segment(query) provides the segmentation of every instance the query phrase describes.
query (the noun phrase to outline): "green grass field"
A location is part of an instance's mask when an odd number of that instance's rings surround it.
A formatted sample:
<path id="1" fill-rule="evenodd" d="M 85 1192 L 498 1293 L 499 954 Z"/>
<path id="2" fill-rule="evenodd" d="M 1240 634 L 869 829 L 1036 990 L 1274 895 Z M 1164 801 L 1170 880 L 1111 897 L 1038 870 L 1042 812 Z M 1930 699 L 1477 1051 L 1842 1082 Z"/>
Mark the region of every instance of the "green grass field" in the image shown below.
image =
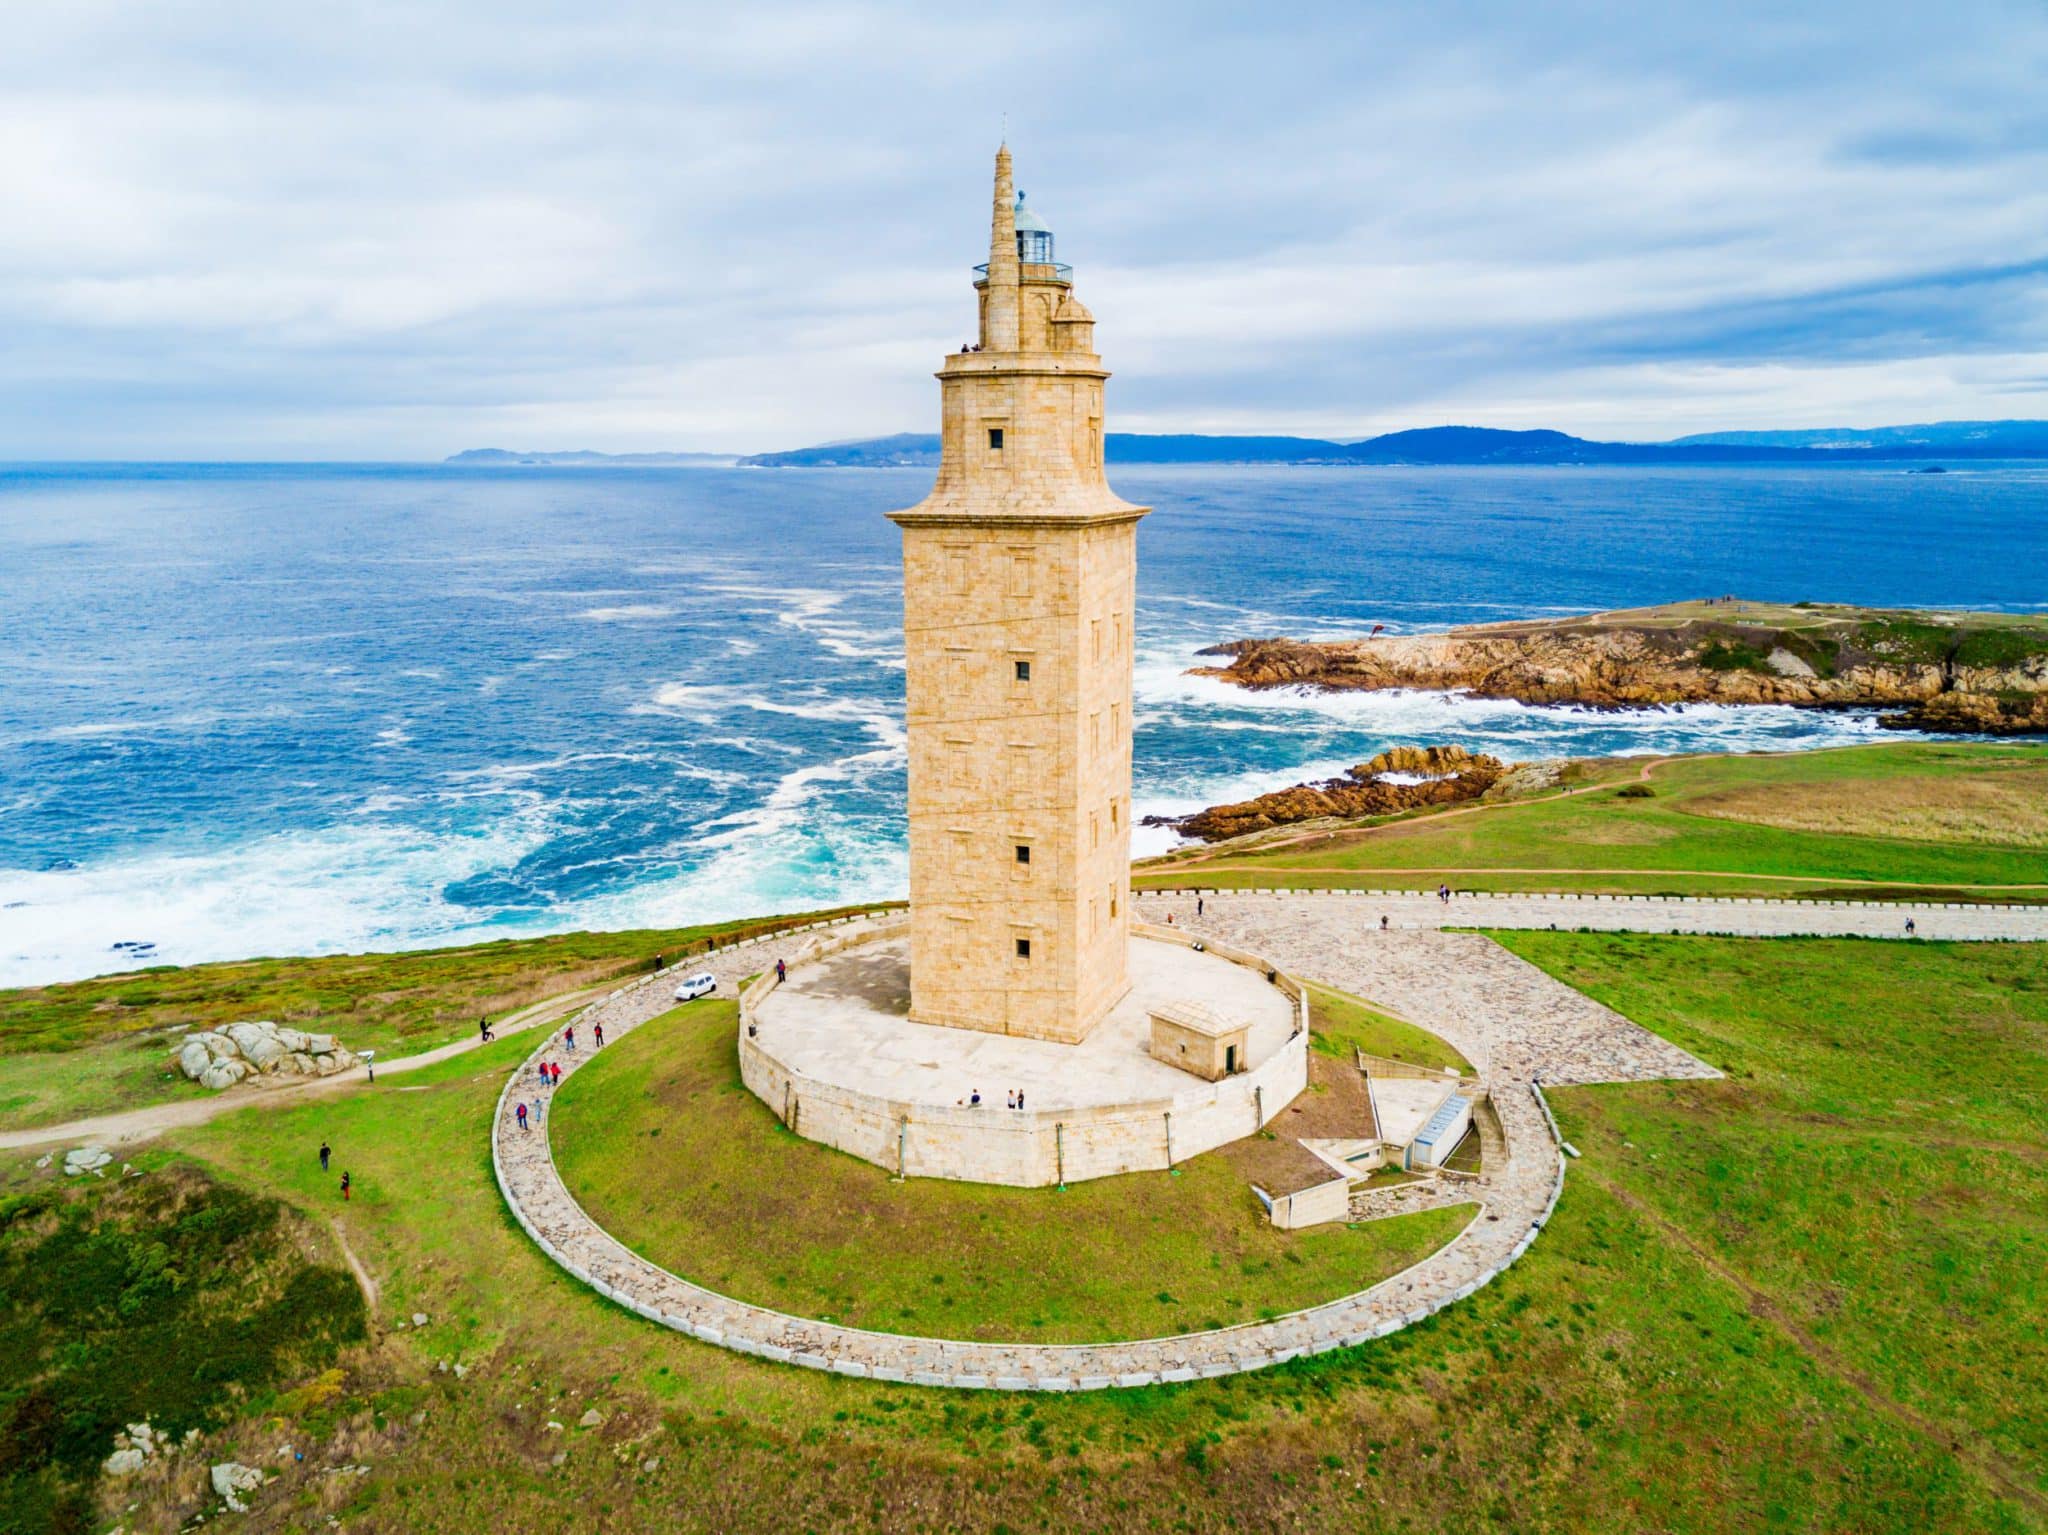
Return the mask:
<path id="1" fill-rule="evenodd" d="M 1352 1293 L 1413 1264 L 1450 1240 L 1472 1217 L 1469 1207 L 1289 1234 L 1269 1224 L 1228 1148 L 1182 1163 L 1177 1174 L 1143 1173 L 1077 1183 L 1065 1189 L 1020 1189 L 920 1179 L 896 1183 L 875 1166 L 792 1135 L 741 1083 L 734 1046 L 737 1006 L 719 1001 L 676 1008 L 612 1045 L 570 1077 L 550 1109 L 558 1165 L 572 1194 L 609 1232 L 654 1262 L 717 1291 L 783 1311 L 880 1331 L 965 1339 L 1076 1342 L 1152 1337 L 1268 1318 Z"/>
<path id="2" fill-rule="evenodd" d="M 382 1290 L 375 1341 L 343 1351 L 339 1382 L 218 1423 L 159 1481 L 102 1488 L 95 1531 L 166 1529 L 199 1510 L 205 1463 L 233 1455 L 282 1470 L 248 1523 L 380 1530 L 549 1528 L 1066 1530 L 1399 1529 L 2018 1531 L 2048 1527 L 2047 1395 L 2037 1334 L 2048 1229 L 2048 1138 L 2039 1113 L 2048 1047 L 2048 949 L 1653 937 L 1510 934 L 1515 949 L 1734 1072 L 1726 1082 L 1558 1089 L 1552 1101 L 1581 1149 L 1555 1217 L 1522 1262 L 1471 1300 L 1378 1344 L 1238 1379 L 1044 1400 L 887 1387 L 752 1361 L 650 1326 L 577 1285 L 534 1250 L 503 1209 L 487 1164 L 487 1119 L 519 1038 L 332 1101 L 243 1111 L 168 1139 L 137 1159 L 152 1175 L 188 1164 L 308 1212 L 311 1243 L 334 1216 Z M 346 1207 L 313 1154 L 325 1135 L 358 1182 Z M 0 1164 L 9 1195 L 53 1178 L 17 1157 Z M 276 1461 L 287 1441 L 308 1452 L 303 1467 Z"/>
<path id="3" fill-rule="evenodd" d="M 1374 827 L 1319 830 L 1246 847 L 1186 852 L 1139 866 L 1134 882 L 1153 887 L 1277 885 L 1431 888 L 1442 879 L 1461 889 L 1836 897 L 2048 900 L 2048 746 L 1913 742 L 1766 757 L 1693 757 L 1654 767 L 1645 798 L 1629 792 L 1636 775 L 1586 793 L 1413 817 Z"/>
<path id="4" fill-rule="evenodd" d="M 1354 1050 L 1434 1069 L 1449 1068 L 1467 1074 L 1472 1065 L 1440 1037 L 1370 1006 L 1354 996 L 1312 983 L 1308 987 L 1310 1003 L 1311 1048 L 1346 1062 L 1354 1060 Z"/>
<path id="5" fill-rule="evenodd" d="M 258 1018 L 334 1033 L 351 1049 L 373 1049 L 387 1059 L 474 1035 L 479 1016 L 498 1018 L 557 994 L 606 984 L 649 969 L 658 954 L 672 961 L 690 949 L 826 912 L 797 917 L 732 922 L 668 930 L 570 934 L 401 953 L 277 959 L 152 969 L 64 984 L 0 992 L 0 1130 L 26 1128 L 177 1099 L 212 1096 L 169 1069 L 177 1031 Z"/>

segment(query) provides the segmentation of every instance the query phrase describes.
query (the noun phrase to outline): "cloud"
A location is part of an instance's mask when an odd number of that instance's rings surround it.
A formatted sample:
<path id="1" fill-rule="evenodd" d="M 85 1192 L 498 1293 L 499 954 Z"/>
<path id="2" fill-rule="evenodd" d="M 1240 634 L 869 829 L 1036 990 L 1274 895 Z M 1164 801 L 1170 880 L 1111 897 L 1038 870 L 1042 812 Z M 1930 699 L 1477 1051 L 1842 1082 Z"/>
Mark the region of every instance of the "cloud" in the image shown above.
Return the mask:
<path id="1" fill-rule="evenodd" d="M 1450 419 L 1556 425 L 1607 435 L 1876 418 L 2048 413 L 2048 105 L 2048 18 L 2030 4 L 1693 8 L 1449 4 L 1433 8 L 1038 5 L 1030 13 L 853 3 L 720 8 L 649 3 L 275 6 L 217 0 L 144 8 L 92 0 L 15 0 L 0 83 L 0 456 L 433 456 L 482 443 L 747 450 L 930 425 L 933 365 L 973 327 L 968 271 L 985 244 L 988 154 L 1007 112 L 1022 184 L 1055 227 L 1100 325 L 1120 428 L 1285 428 L 1348 435 Z"/>

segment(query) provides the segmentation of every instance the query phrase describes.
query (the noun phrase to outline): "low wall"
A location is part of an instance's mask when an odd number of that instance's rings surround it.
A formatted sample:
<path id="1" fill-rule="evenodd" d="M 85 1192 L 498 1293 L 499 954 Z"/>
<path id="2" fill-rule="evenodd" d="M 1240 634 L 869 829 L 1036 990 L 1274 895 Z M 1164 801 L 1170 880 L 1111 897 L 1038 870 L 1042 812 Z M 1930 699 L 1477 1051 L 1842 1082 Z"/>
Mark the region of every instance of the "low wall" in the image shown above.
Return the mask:
<path id="1" fill-rule="evenodd" d="M 1295 1229 L 1344 1220 L 1348 1217 L 1351 1185 L 1348 1177 L 1337 1177 L 1325 1183 L 1273 1198 L 1268 1213 L 1272 1224 L 1282 1229 Z"/>
<path id="2" fill-rule="evenodd" d="M 1169 1098 L 1090 1108 L 1015 1111 L 992 1106 L 950 1107 L 896 1100 L 813 1078 L 790 1069 L 764 1047 L 752 1030 L 755 1011 L 777 984 L 771 968 L 741 995 L 739 1053 L 743 1083 L 795 1132 L 907 1177 L 936 1177 L 1019 1186 L 1044 1186 L 1172 1165 L 1262 1129 L 1304 1090 L 1308 1080 L 1306 1000 L 1302 987 L 1260 957 L 1218 945 L 1204 944 L 1207 951 L 1270 976 L 1295 1007 L 1296 1028 L 1279 1050 L 1251 1070 L 1209 1084 L 1190 1077 L 1188 1090 Z M 794 964 L 906 932 L 908 917 L 858 934 L 829 934 L 798 950 Z M 1193 947 L 1196 940 L 1173 928 L 1134 924 L 1134 935 Z"/>

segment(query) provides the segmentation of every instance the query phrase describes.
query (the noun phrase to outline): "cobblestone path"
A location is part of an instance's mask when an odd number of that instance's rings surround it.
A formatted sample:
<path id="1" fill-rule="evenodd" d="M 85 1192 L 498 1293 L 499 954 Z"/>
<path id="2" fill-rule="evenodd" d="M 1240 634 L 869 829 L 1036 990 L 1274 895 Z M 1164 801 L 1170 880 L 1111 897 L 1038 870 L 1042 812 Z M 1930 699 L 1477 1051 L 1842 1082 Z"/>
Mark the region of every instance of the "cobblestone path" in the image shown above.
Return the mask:
<path id="1" fill-rule="evenodd" d="M 1751 936 L 1850 936 L 1987 941 L 2048 941 L 2048 905 L 1983 905 L 1924 903 L 1790 901 L 1739 898 L 1462 893 L 1445 903 L 1427 891 L 1269 891 L 1202 893 L 1206 906 L 1220 910 L 1245 901 L 1288 904 L 1327 902 L 1349 914 L 1349 933 L 1376 930 L 1383 915 L 1395 931 L 1485 927 L 1508 929 L 1548 928 Z M 1192 917 L 1197 893 L 1135 890 L 1140 915 L 1158 922 L 1170 908 L 1183 923 Z"/>
<path id="2" fill-rule="evenodd" d="M 536 1097 L 538 1060 L 557 1060 L 568 1074 L 588 1057 L 589 1023 L 600 1020 L 614 1041 L 670 1006 L 671 975 L 622 990 L 593 1005 L 577 1022 L 586 1054 L 564 1054 L 558 1031 L 509 1081 L 493 1122 L 494 1159 L 502 1191 L 522 1226 L 551 1257 L 600 1292 L 653 1321 L 738 1351 L 860 1377 L 965 1388 L 1075 1390 L 1181 1381 L 1245 1371 L 1383 1336 L 1470 1295 L 1522 1254 L 1546 1221 L 1562 1188 L 1563 1162 L 1536 1084 L 1712 1076 L 1714 1070 L 1478 936 L 1414 930 L 1363 933 L 1353 900 L 1317 895 L 1210 896 L 1197 924 L 1193 898 L 1148 897 L 1145 911 L 1264 953 L 1294 973 L 1360 994 L 1440 1033 L 1481 1069 L 1506 1138 L 1505 1156 L 1490 1156 L 1481 1180 L 1463 1187 L 1479 1210 L 1462 1235 L 1415 1266 L 1356 1294 L 1276 1319 L 1208 1332 L 1132 1342 L 1063 1345 L 962 1342 L 883 1334 L 785 1315 L 707 1291 L 633 1254 L 598 1228 L 572 1199 L 554 1168 L 546 1129 L 520 1130 L 512 1105 Z M 803 940 L 785 936 L 748 943 L 687 965 L 714 970 L 725 993 L 780 955 L 794 959 Z"/>

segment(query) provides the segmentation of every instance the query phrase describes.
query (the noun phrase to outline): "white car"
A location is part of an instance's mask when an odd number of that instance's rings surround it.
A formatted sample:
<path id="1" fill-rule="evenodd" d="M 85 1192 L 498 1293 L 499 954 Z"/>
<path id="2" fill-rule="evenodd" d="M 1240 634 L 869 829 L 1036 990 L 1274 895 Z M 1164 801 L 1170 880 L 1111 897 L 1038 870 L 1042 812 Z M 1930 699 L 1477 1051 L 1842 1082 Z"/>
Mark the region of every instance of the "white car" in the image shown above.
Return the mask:
<path id="1" fill-rule="evenodd" d="M 711 993 L 716 989 L 717 983 L 715 975 L 708 971 L 694 974 L 687 977 L 680 983 L 675 993 L 676 1000 L 680 1002 L 693 1000 Z"/>

